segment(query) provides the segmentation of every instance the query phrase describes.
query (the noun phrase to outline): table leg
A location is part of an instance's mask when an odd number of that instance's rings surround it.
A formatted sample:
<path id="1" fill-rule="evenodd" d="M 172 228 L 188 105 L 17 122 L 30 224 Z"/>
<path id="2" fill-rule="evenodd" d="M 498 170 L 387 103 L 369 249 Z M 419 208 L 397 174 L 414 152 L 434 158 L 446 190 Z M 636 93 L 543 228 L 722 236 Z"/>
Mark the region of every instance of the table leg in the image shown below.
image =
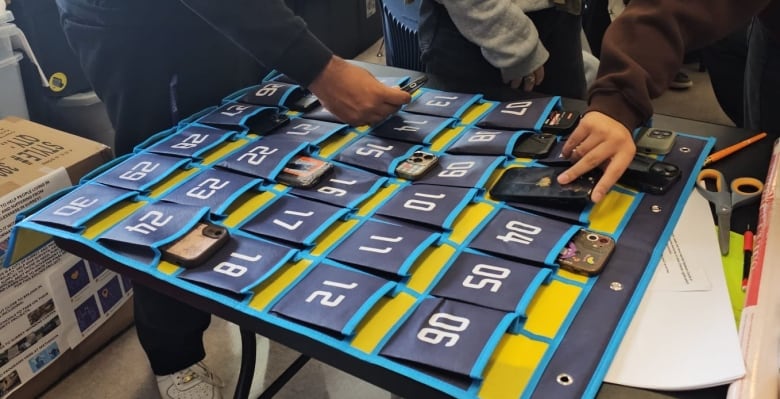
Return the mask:
<path id="1" fill-rule="evenodd" d="M 240 327 L 240 333 L 242 345 L 242 355 L 240 369 L 234 395 L 234 399 L 248 399 L 254 374 L 256 359 L 256 338 L 254 332 Z"/>

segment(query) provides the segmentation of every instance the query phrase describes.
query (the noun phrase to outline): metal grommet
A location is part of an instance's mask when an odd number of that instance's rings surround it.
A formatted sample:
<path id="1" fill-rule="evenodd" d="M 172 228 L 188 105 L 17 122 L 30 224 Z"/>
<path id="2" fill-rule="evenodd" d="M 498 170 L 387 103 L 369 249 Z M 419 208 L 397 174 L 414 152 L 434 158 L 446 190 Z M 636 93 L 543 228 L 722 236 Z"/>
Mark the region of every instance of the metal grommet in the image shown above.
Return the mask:
<path id="1" fill-rule="evenodd" d="M 609 287 L 614 291 L 622 291 L 623 287 L 622 283 L 618 282 L 611 282 Z"/>
<path id="2" fill-rule="evenodd" d="M 651 208 L 651 212 L 655 213 L 659 213 L 663 211 L 662 210 L 661 206 L 657 205 L 652 205 Z"/>
<path id="3" fill-rule="evenodd" d="M 692 151 L 691 150 L 689 147 L 681 147 L 679 148 L 680 152 L 684 153 L 688 153 Z"/>
<path id="4" fill-rule="evenodd" d="M 574 380 L 572 376 L 568 374 L 564 373 L 562 373 L 557 376 L 556 380 L 560 385 L 567 386 L 573 384 Z"/>

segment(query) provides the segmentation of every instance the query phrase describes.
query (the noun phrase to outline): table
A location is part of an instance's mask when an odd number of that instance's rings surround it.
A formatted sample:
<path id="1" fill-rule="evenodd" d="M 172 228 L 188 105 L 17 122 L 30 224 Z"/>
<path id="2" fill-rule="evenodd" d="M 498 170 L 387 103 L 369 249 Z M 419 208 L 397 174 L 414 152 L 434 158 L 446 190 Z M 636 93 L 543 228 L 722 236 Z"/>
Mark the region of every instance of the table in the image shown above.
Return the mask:
<path id="1" fill-rule="evenodd" d="M 187 302 L 218 315 L 241 326 L 244 342 L 254 342 L 250 332 L 255 330 L 272 339 L 281 342 L 303 353 L 310 354 L 338 368 L 347 370 L 357 376 L 384 387 L 391 388 L 399 394 L 408 397 L 447 397 L 439 391 L 406 376 L 369 363 L 356 361 L 354 357 L 332 347 L 322 344 L 316 340 L 301 334 L 291 337 L 287 330 L 276 325 L 248 315 L 231 307 L 202 295 L 174 286 L 170 286 L 146 273 L 131 268 L 127 270 L 110 257 L 97 254 L 84 244 L 68 240 L 58 240 L 66 249 L 83 257 L 88 257 L 125 272 L 131 277 L 151 287 L 161 289 Z M 372 70 L 379 75 L 386 76 L 393 74 L 409 75 L 409 71 L 386 69 Z M 235 396 L 242 397 L 247 387 L 241 384 Z M 482 87 L 481 92 L 491 99 L 499 100 Z M 565 106 L 582 106 L 574 102 L 567 102 Z M 688 132 L 687 130 L 669 126 L 675 130 Z M 676 122 L 673 117 L 669 122 L 673 126 Z M 431 85 L 435 85 L 436 81 L 432 78 Z M 250 370 L 242 368 L 242 372 Z M 242 381 L 246 373 L 242 373 Z M 455 90 L 450 87 L 445 90 Z"/>

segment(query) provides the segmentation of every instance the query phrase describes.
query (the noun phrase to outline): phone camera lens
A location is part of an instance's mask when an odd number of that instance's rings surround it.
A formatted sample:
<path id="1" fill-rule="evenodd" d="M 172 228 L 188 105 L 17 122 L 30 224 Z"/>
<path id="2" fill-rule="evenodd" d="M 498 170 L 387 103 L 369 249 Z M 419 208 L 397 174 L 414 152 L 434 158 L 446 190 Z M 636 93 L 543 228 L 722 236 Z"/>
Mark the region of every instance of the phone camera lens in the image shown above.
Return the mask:
<path id="1" fill-rule="evenodd" d="M 599 240 L 599 236 L 595 234 L 588 234 L 586 237 L 588 241 L 590 241 L 594 242 Z"/>
<path id="2" fill-rule="evenodd" d="M 413 157 L 412 159 L 411 157 L 411 162 L 415 163 L 419 163 L 423 162 L 423 159 L 419 157 Z"/>
<path id="3" fill-rule="evenodd" d="M 414 157 L 422 157 L 426 154 L 420 151 L 415 151 L 413 154 Z"/>

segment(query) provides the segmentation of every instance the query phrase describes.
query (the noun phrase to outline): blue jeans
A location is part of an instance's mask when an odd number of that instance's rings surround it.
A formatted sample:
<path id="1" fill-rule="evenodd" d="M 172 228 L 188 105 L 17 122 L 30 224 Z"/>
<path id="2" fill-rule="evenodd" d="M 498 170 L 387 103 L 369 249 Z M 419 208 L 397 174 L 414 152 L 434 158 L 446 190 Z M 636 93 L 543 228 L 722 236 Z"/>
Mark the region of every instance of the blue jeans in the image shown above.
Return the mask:
<path id="1" fill-rule="evenodd" d="M 773 37 L 763 24 L 756 17 L 748 30 L 748 51 L 745 74 L 744 109 L 745 127 L 749 129 L 767 132 L 772 139 L 780 138 L 780 117 L 778 111 L 780 107 L 780 41 Z"/>

